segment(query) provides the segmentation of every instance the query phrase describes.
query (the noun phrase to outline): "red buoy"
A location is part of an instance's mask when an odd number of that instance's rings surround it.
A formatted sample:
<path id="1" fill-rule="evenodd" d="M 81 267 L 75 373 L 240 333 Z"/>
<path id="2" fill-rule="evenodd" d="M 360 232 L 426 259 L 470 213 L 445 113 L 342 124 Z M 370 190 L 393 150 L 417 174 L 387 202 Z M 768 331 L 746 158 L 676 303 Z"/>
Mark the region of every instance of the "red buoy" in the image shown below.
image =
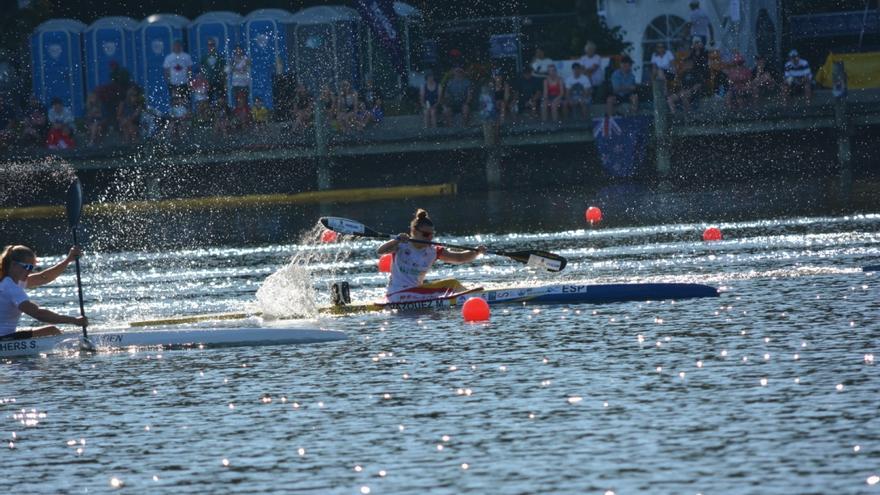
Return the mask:
<path id="1" fill-rule="evenodd" d="M 384 273 L 391 273 L 391 267 L 393 260 L 393 253 L 386 253 L 379 258 L 378 265 L 379 272 Z"/>
<path id="2" fill-rule="evenodd" d="M 325 230 L 321 236 L 321 241 L 324 243 L 331 243 L 336 242 L 338 236 L 337 232 L 330 230 Z"/>
<path id="3" fill-rule="evenodd" d="M 462 307 L 462 315 L 465 321 L 471 322 L 482 321 L 486 321 L 490 319 L 490 309 L 488 304 L 483 298 L 475 297 L 467 300 Z"/>
<path id="4" fill-rule="evenodd" d="M 590 206 L 585 213 L 586 220 L 592 225 L 598 223 L 602 220 L 602 213 L 599 207 L 594 206 Z"/>
<path id="5" fill-rule="evenodd" d="M 720 229 L 716 227 L 709 227 L 704 230 L 703 235 L 703 240 L 708 242 L 711 241 L 717 241 L 722 240 L 722 233 Z"/>

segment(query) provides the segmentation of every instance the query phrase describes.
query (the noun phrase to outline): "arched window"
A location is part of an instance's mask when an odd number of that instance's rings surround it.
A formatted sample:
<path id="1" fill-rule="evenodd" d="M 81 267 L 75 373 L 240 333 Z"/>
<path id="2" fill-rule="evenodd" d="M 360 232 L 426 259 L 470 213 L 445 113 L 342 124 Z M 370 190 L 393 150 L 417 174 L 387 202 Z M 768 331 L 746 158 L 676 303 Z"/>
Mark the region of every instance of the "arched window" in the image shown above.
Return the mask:
<path id="1" fill-rule="evenodd" d="M 657 45 L 661 43 L 666 45 L 668 51 L 673 53 L 684 45 L 684 37 L 686 29 L 686 21 L 680 17 L 673 15 L 662 15 L 652 20 L 645 30 L 642 43 L 643 53 L 643 66 L 648 67 L 651 57 L 654 52 Z"/>

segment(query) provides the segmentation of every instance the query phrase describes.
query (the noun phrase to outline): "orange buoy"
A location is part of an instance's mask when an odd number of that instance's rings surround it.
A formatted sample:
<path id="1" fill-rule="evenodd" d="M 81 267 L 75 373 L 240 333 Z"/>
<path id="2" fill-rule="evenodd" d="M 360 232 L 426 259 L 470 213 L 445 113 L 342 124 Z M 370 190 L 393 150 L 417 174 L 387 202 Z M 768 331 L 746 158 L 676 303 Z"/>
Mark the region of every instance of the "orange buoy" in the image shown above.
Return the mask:
<path id="1" fill-rule="evenodd" d="M 475 297 L 467 300 L 462 307 L 462 315 L 465 321 L 471 322 L 482 321 L 486 321 L 490 319 L 490 309 L 488 304 L 483 298 Z"/>
<path id="2" fill-rule="evenodd" d="M 386 253 L 379 258 L 378 264 L 378 268 L 381 273 L 391 273 L 391 267 L 393 260 L 393 253 Z"/>
<path id="3" fill-rule="evenodd" d="M 709 227 L 704 230 L 703 235 L 703 240 L 708 242 L 713 241 L 717 241 L 722 240 L 723 237 L 720 229 L 716 227 Z"/>
<path id="4" fill-rule="evenodd" d="M 325 230 L 321 236 L 321 241 L 324 243 L 331 243 L 336 242 L 338 236 L 337 232 L 330 230 Z"/>
<path id="5" fill-rule="evenodd" d="M 591 224 L 599 223 L 602 219 L 602 214 L 601 209 L 595 206 L 590 206 L 585 213 L 586 220 Z"/>

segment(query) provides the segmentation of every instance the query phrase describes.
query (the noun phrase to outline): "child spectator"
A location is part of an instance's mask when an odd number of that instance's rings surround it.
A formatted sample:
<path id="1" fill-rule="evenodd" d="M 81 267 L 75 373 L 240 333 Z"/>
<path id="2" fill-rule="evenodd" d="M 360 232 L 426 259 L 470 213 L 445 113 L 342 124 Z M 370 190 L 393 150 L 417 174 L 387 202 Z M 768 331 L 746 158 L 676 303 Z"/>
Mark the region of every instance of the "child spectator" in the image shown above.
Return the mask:
<path id="1" fill-rule="evenodd" d="M 251 83 L 251 74 L 250 76 L 251 62 L 249 58 L 245 53 L 241 46 L 235 48 L 232 58 L 231 65 L 227 66 L 227 71 L 230 75 L 231 82 L 233 89 L 233 98 L 237 103 L 239 94 L 244 94 L 246 100 L 249 95 L 249 90 Z"/>
<path id="2" fill-rule="evenodd" d="M 269 110 L 264 104 L 260 97 L 256 96 L 254 99 L 254 103 L 251 112 L 251 116 L 254 123 L 260 125 L 268 123 L 269 119 Z"/>
<path id="3" fill-rule="evenodd" d="M 639 101 L 635 77 L 632 71 L 633 60 L 629 56 L 624 55 L 620 63 L 620 67 L 614 71 L 611 78 L 612 88 L 612 93 L 606 100 L 606 115 L 609 116 L 613 115 L 615 111 L 615 105 L 629 102 L 631 106 L 630 111 L 632 114 L 638 109 Z"/>
<path id="4" fill-rule="evenodd" d="M 454 113 L 462 113 L 462 126 L 467 126 L 469 118 L 470 108 L 472 97 L 472 83 L 466 76 L 463 68 L 459 66 L 453 69 L 453 76 L 447 83 L 442 92 L 443 102 L 443 112 L 447 125 L 451 126 Z"/>
<path id="5" fill-rule="evenodd" d="M 725 101 L 728 108 L 741 108 L 749 103 L 748 99 L 750 92 L 749 84 L 752 79 L 752 74 L 750 69 L 746 67 L 744 58 L 741 53 L 735 52 L 733 59 L 733 66 L 725 70 L 728 80 L 728 89 L 725 95 Z"/>
<path id="6" fill-rule="evenodd" d="M 181 96 L 176 96 L 172 101 L 172 105 L 170 110 L 169 133 L 172 138 L 179 137 L 190 127 L 190 114 L 189 107 L 185 98 Z"/>
<path id="7" fill-rule="evenodd" d="M 51 102 L 51 106 L 48 112 L 47 117 L 51 129 L 59 129 L 72 126 L 74 122 L 74 117 L 69 107 L 64 106 L 62 100 L 56 96 Z"/>
<path id="8" fill-rule="evenodd" d="M 765 57 L 758 55 L 755 60 L 755 68 L 752 74 L 752 78 L 748 85 L 748 90 L 752 96 L 754 103 L 764 96 L 777 96 L 777 82 L 767 69 L 766 65 L 767 61 Z"/>
<path id="9" fill-rule="evenodd" d="M 591 99 L 591 91 L 592 89 L 590 79 L 583 73 L 582 66 L 577 62 L 572 65 L 572 75 L 565 81 L 566 93 L 566 101 L 570 114 L 574 117 L 577 108 L 579 108 L 584 119 L 588 119 L 590 112 L 589 107 Z"/>
<path id="10" fill-rule="evenodd" d="M 209 98 L 209 83 L 206 77 L 201 73 L 194 76 L 190 84 L 192 92 L 192 99 L 195 106 L 198 107 L 199 103 L 203 101 L 207 101 Z"/>
<path id="11" fill-rule="evenodd" d="M 53 150 L 69 150 L 75 148 L 75 142 L 70 132 L 70 128 L 67 126 L 63 126 L 59 127 L 53 127 L 49 132 L 46 143 L 47 148 Z"/>
<path id="12" fill-rule="evenodd" d="M 118 105 L 116 112 L 118 122 L 124 143 L 137 143 L 139 127 L 142 115 L 142 99 L 138 91 L 135 87 L 129 87 L 123 100 Z"/>
<path id="13" fill-rule="evenodd" d="M 565 93 L 565 87 L 563 82 L 558 73 L 555 65 L 551 65 L 548 70 L 548 74 L 543 83 L 543 90 L 542 121 L 546 122 L 548 118 L 548 111 L 554 122 L 559 122 L 560 118 L 559 114 L 560 108 L 565 111 L 564 103 Z"/>
<path id="14" fill-rule="evenodd" d="M 789 53 L 789 59 L 784 66 L 784 83 L 782 89 L 784 101 L 788 102 L 790 97 L 795 94 L 803 93 L 808 104 L 810 103 L 812 92 L 812 74 L 808 62 L 804 59 L 800 58 L 797 50 L 792 49 Z"/>
<path id="15" fill-rule="evenodd" d="M 236 98 L 236 103 L 233 109 L 231 127 L 235 129 L 245 129 L 249 127 L 251 122 L 251 115 L 247 100 L 246 94 L 239 92 Z"/>
<path id="16" fill-rule="evenodd" d="M 93 91 L 87 94 L 86 105 L 86 122 L 89 134 L 89 138 L 87 146 L 91 147 L 95 145 L 100 137 L 104 127 L 103 113 L 102 108 L 98 100 L 97 96 Z"/>
<path id="17" fill-rule="evenodd" d="M 423 123 L 425 128 L 433 127 L 437 127 L 437 112 L 438 104 L 441 99 L 441 89 L 434 76 L 433 71 L 427 70 L 425 73 L 425 81 L 422 85 L 419 96 L 420 104 L 423 114 Z"/>
<path id="18" fill-rule="evenodd" d="M 515 81 L 515 90 L 516 94 L 514 106 L 514 114 L 519 114 L 527 109 L 533 118 L 537 118 L 543 95 L 543 81 L 533 75 L 533 68 L 528 64 L 524 69 L 522 75 Z"/>

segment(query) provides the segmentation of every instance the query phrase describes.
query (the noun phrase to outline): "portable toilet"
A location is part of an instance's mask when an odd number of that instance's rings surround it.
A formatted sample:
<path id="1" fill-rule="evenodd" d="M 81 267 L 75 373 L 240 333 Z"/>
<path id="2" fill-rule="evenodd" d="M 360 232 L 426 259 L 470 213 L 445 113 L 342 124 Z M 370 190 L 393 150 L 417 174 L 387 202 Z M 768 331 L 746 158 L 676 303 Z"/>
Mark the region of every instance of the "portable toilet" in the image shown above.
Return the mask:
<path id="1" fill-rule="evenodd" d="M 115 63 L 129 72 L 133 81 L 137 80 L 137 73 L 135 67 L 134 42 L 134 34 L 138 26 L 136 21 L 128 17 L 107 17 L 96 20 L 86 29 L 84 34 L 86 81 L 87 92 L 93 92 L 97 87 L 109 82 L 111 75 L 111 65 Z"/>
<path id="2" fill-rule="evenodd" d="M 53 19 L 40 24 L 35 30 L 31 37 L 33 93 L 46 108 L 55 97 L 61 98 L 66 106 L 70 107 L 75 117 L 84 115 L 85 100 L 83 74 L 82 35 L 87 26 L 77 20 L 67 19 Z"/>
<path id="3" fill-rule="evenodd" d="M 297 79 L 314 92 L 318 92 L 322 85 L 329 83 L 336 89 L 343 80 L 349 80 L 355 88 L 360 86 L 362 77 L 360 62 L 361 17 L 354 9 L 341 6 L 318 6 L 305 9 L 296 13 L 293 19 L 293 36 L 292 51 Z"/>
<path id="4" fill-rule="evenodd" d="M 248 14 L 242 23 L 244 48 L 251 61 L 251 89 L 249 97 L 251 104 L 256 96 L 260 97 L 267 107 L 273 108 L 273 83 L 275 75 L 282 73 L 287 70 L 289 64 L 287 46 L 290 26 L 293 16 L 290 12 L 280 9 L 259 9 Z"/>
<path id="5" fill-rule="evenodd" d="M 137 81 L 143 89 L 147 106 L 163 113 L 167 113 L 170 109 L 170 96 L 165 78 L 163 65 L 165 57 L 172 51 L 172 43 L 178 40 L 184 43 L 184 51 L 186 47 L 184 36 L 184 31 L 189 21 L 184 17 L 172 14 L 156 14 L 148 17 L 140 23 L 135 34 L 136 66 Z"/>
<path id="6" fill-rule="evenodd" d="M 208 40 L 214 40 L 218 53 L 222 55 L 226 65 L 230 62 L 234 48 L 241 45 L 242 39 L 241 33 L 243 17 L 237 13 L 226 11 L 216 11 L 202 14 L 189 24 L 188 34 L 190 54 L 193 59 L 195 71 L 201 71 L 201 62 L 208 52 Z M 232 106 L 232 90 L 227 78 L 227 104 Z"/>

